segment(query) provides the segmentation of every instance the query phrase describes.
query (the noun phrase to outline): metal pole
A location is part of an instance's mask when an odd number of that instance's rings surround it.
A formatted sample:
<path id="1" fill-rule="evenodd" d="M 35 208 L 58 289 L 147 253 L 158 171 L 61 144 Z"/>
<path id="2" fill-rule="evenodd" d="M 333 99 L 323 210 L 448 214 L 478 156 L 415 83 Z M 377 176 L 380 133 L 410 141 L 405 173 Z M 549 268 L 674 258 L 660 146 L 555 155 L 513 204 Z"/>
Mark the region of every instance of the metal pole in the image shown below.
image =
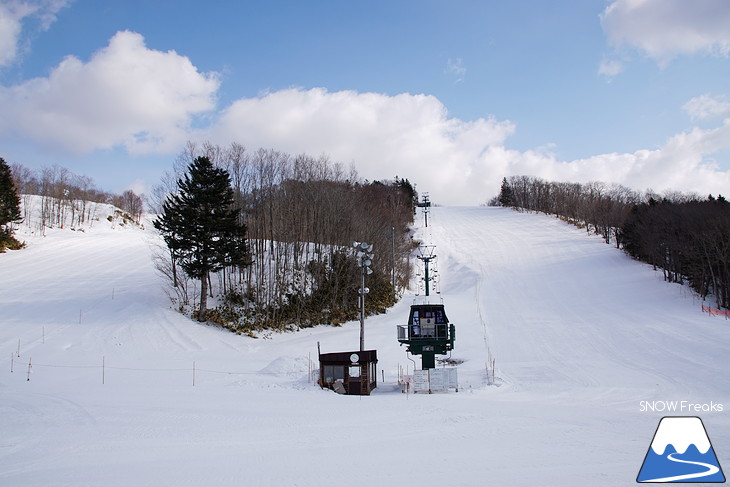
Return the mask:
<path id="1" fill-rule="evenodd" d="M 430 295 L 430 290 L 429 269 L 429 263 L 430 259 L 426 258 L 425 260 L 424 258 L 425 272 L 425 295 L 428 296 Z"/>
<path id="2" fill-rule="evenodd" d="M 360 313 L 360 351 L 365 351 L 364 338 L 364 323 L 365 301 L 365 282 L 366 266 L 363 265 L 362 268 L 361 284 L 360 293 L 360 302 L 361 306 Z"/>
<path id="3" fill-rule="evenodd" d="M 392 286 L 395 297 L 396 291 L 396 268 L 395 245 L 395 229 L 396 228 L 392 227 Z"/>

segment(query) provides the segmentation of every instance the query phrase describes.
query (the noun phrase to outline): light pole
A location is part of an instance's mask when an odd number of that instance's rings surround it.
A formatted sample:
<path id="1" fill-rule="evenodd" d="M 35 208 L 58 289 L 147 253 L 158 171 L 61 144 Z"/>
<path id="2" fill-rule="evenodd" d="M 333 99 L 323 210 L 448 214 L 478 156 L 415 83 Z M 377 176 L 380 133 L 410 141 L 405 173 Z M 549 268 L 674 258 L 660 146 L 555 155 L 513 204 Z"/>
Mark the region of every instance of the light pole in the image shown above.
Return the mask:
<path id="1" fill-rule="evenodd" d="M 353 242 L 353 247 L 357 250 L 356 254 L 358 258 L 358 263 L 361 268 L 361 286 L 358 291 L 360 303 L 360 351 L 365 351 L 364 340 L 364 327 L 365 305 L 365 296 L 369 291 L 369 289 L 365 287 L 365 276 L 373 272 L 370 267 L 374 254 L 372 253 L 373 245 L 365 242 Z"/>
<path id="2" fill-rule="evenodd" d="M 392 227 L 392 253 L 391 274 L 393 294 L 394 299 L 397 299 L 396 284 L 396 263 L 395 240 L 395 227 Z"/>

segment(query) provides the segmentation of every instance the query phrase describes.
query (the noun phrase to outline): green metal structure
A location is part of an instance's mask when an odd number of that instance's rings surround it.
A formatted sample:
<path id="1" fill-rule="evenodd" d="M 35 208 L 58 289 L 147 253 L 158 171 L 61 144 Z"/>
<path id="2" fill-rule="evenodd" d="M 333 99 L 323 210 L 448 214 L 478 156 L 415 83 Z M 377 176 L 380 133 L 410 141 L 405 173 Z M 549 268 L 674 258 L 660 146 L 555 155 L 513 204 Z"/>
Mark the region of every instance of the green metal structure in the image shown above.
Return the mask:
<path id="1" fill-rule="evenodd" d="M 455 335 L 455 326 L 449 323 L 443 304 L 428 304 L 432 277 L 429 273 L 429 265 L 436 257 L 433 245 L 421 245 L 419 249 L 418 259 L 424 263 L 425 300 L 423 304 L 412 304 L 407 325 L 397 325 L 398 339 L 401 345 L 406 344 L 411 355 L 422 355 L 422 370 L 435 368 L 435 356 L 448 354 L 454 347 Z"/>
<path id="2" fill-rule="evenodd" d="M 454 348 L 455 334 L 455 326 L 448 321 L 443 304 L 413 304 L 411 308 L 407 325 L 398 325 L 398 340 L 401 345 L 406 344 L 411 355 L 422 355 L 422 370 L 435 368 L 435 356 L 447 354 Z"/>

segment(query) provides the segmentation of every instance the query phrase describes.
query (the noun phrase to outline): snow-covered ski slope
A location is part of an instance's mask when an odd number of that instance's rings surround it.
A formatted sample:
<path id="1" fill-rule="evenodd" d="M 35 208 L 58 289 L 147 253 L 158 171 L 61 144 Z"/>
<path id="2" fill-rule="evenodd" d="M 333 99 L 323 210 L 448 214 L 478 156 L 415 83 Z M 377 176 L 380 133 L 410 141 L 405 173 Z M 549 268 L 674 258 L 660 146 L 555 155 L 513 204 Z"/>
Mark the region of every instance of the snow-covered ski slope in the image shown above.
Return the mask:
<path id="1" fill-rule="evenodd" d="M 660 418 L 667 415 L 701 416 L 722 466 L 730 464 L 730 321 L 700 313 L 700 304 L 679 286 L 663 283 L 660 275 L 585 232 L 549 216 L 519 213 L 501 208 L 436 208 L 431 209 L 428 228 L 418 228 L 417 237 L 436 246 L 441 296 L 458 335 L 452 358 L 459 359 L 460 392 L 406 395 L 396 385 L 398 368 L 413 367 L 396 340 L 396 324 L 405 323 L 414 295 L 408 295 L 386 315 L 366 319 L 366 347 L 378 349 L 380 385 L 371 397 L 340 396 L 308 383 L 309 354 L 315 362 L 318 340 L 324 353 L 358 348 L 359 323 L 336 328 L 323 327 L 257 339 L 243 337 L 189 320 L 171 310 L 151 260 L 151 246 L 160 242 L 151 230 L 98 224 L 84 233 L 53 229 L 44 237 L 29 237 L 28 249 L 0 255 L 0 486 L 276 486 L 393 485 L 608 486 L 633 484 Z M 644 411 L 644 401 L 682 401 L 700 405 L 723 404 L 723 411 Z M 495 357 L 497 385 L 486 385 L 488 351 Z"/>

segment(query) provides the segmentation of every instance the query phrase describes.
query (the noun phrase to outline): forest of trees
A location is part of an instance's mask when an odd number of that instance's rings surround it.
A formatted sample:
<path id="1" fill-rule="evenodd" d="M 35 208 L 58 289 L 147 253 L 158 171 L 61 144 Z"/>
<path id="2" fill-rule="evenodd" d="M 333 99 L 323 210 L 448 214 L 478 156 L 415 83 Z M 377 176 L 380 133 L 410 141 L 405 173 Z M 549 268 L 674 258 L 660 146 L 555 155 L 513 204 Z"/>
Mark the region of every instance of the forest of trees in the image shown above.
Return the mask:
<path id="1" fill-rule="evenodd" d="M 666 281 L 681 283 L 686 282 L 704 298 L 712 294 L 717 308 L 730 308 L 730 204 L 722 197 L 676 202 L 668 199 L 657 200 L 650 196 L 649 201 L 633 207 L 622 228 L 621 241 L 624 249 L 631 255 L 662 269 Z"/>
<path id="2" fill-rule="evenodd" d="M 365 241 L 374 245 L 374 273 L 368 277 L 367 286 L 370 290 L 366 303 L 367 314 L 381 312 L 393 304 L 410 279 L 409 255 L 413 247 L 410 230 L 417 195 L 413 186 L 407 179 L 396 178 L 391 181 L 361 181 L 354 170 L 348 170 L 324 156 L 291 155 L 273 150 L 248 151 L 244 146 L 234 143 L 227 147 L 189 143 L 175 162 L 173 169 L 152 192 L 150 203 L 159 212 L 169 195 L 177 191 L 178 182 L 191 162 L 202 155 L 230 175 L 234 197 L 234 204 L 246 229 L 252 265 L 231 265 L 212 275 L 209 288 L 212 296 L 219 296 L 221 304 L 208 312 L 208 319 L 241 332 L 267 328 L 281 329 L 289 325 L 304 327 L 319 324 L 339 324 L 357 317 L 358 305 L 359 269 L 352 247 L 353 241 Z M 184 279 L 179 279 L 171 298 L 183 309 L 190 307 L 200 289 Z M 158 268 L 173 280 L 174 256 L 158 259 Z"/>
<path id="3" fill-rule="evenodd" d="M 96 204 L 111 204 L 121 209 L 133 220 L 138 223 L 144 211 L 144 198 L 130 190 L 125 191 L 120 195 L 102 191 L 96 188 L 91 178 L 78 175 L 67 169 L 56 165 L 38 170 L 33 170 L 15 162 L 11 167 L 12 176 L 17 190 L 23 200 L 23 221 L 28 225 L 37 225 L 31 229 L 42 233 L 45 228 L 62 227 L 75 227 L 90 223 L 96 216 Z M 34 208 L 31 202 L 33 196 L 40 196 L 40 208 Z M 40 219 L 36 220 L 29 218 L 32 213 L 40 214 Z"/>
<path id="4" fill-rule="evenodd" d="M 98 204 L 111 204 L 123 210 L 125 216 L 139 223 L 146 203 L 152 213 L 161 213 L 166 199 L 179 191 L 178 182 L 194 159 L 203 156 L 229 175 L 233 197 L 232 209 L 237 213 L 240 224 L 247 229 L 246 239 L 250 252 L 247 262 L 229 262 L 222 269 L 209 273 L 205 283 L 209 296 L 217 298 L 206 318 L 239 332 L 266 329 L 283 329 L 290 325 L 304 327 L 322 323 L 339 324 L 357 317 L 360 268 L 351 247 L 354 241 L 365 241 L 374 245 L 373 274 L 368 276 L 366 285 L 370 290 L 366 303 L 366 314 L 383 312 L 395 302 L 410 280 L 409 254 L 415 246 L 410 231 L 417 194 L 413 185 L 406 179 L 363 182 L 354 170 L 329 160 L 326 156 L 291 155 L 274 150 L 251 151 L 236 143 L 223 147 L 207 143 L 200 145 L 189 142 L 160 183 L 145 197 L 128 190 L 120 195 L 98 190 L 91 179 L 56 165 L 35 171 L 15 162 L 10 167 L 14 186 L 22 201 L 20 222 L 41 233 L 52 227 L 72 228 L 92 224 L 97 218 Z M 195 303 L 200 301 L 201 281 L 177 271 L 178 257 L 166 247 L 155 256 L 157 268 L 169 278 L 170 297 L 179 310 L 200 316 Z"/>
<path id="5" fill-rule="evenodd" d="M 532 176 L 513 176 L 503 180 L 500 194 L 491 200 L 488 204 L 507 206 L 520 210 L 548 213 L 602 236 L 605 241 L 623 249 L 632 256 L 661 269 L 667 281 L 681 283 L 687 282 L 703 299 L 711 297 L 718 308 L 730 308 L 730 204 L 722 196 L 705 198 L 676 192 L 660 195 L 649 192 L 641 194 L 622 186 L 595 182 L 584 184 L 546 181 Z"/>

